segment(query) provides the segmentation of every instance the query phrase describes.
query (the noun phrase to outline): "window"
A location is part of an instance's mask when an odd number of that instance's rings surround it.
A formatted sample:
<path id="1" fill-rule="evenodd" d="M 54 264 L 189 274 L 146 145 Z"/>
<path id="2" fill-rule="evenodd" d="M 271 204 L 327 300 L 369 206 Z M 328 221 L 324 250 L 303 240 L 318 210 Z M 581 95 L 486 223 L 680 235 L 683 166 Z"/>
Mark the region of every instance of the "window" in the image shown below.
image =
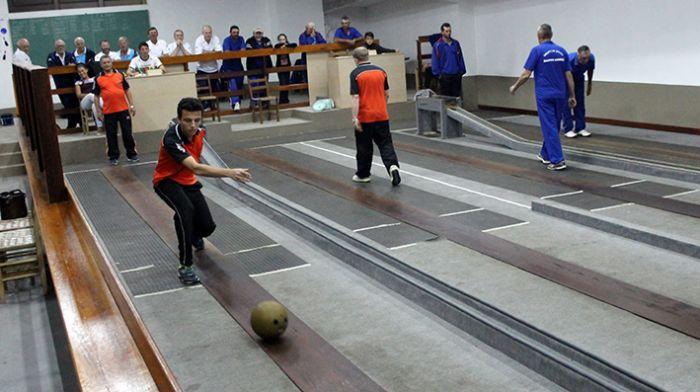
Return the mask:
<path id="1" fill-rule="evenodd" d="M 146 0 L 59 0 L 8 0 L 9 11 L 10 13 L 21 12 L 64 9 L 79 8 L 105 7 L 114 6 L 135 5 L 146 4 Z"/>

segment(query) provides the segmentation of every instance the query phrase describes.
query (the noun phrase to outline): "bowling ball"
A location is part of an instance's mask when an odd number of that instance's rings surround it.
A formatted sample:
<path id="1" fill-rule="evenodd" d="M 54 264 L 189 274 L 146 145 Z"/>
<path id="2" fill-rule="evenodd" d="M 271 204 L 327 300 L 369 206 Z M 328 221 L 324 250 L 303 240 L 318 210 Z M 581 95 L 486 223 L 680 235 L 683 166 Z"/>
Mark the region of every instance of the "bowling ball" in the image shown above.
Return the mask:
<path id="1" fill-rule="evenodd" d="M 274 340 L 283 334 L 287 327 L 288 321 L 287 311 L 282 305 L 275 301 L 263 301 L 256 305 L 251 314 L 250 323 L 252 328 L 257 335 L 264 340 Z"/>

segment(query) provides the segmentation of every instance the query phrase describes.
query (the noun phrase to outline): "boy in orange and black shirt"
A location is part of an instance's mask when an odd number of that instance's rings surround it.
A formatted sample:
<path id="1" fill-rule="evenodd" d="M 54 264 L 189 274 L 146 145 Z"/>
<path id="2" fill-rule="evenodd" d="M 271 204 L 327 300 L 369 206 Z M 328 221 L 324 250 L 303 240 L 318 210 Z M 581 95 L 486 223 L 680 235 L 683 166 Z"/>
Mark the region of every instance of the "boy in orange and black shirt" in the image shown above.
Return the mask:
<path id="1" fill-rule="evenodd" d="M 373 142 L 377 144 L 383 162 L 391 178 L 392 186 L 397 186 L 401 182 L 398 159 L 392 141 L 387 108 L 388 92 L 389 87 L 385 71 L 379 67 L 371 64 L 368 60 L 369 56 L 367 48 L 361 46 L 353 51 L 353 57 L 357 66 L 350 74 L 350 92 L 353 97 L 353 105 L 352 110 L 357 152 L 357 171 L 352 180 L 361 183 L 371 182 L 370 173 L 373 154 Z"/>
<path id="2" fill-rule="evenodd" d="M 200 101 L 195 98 L 183 98 L 177 107 L 178 123 L 170 127 L 165 133 L 161 143 L 158 161 L 154 173 L 153 182 L 155 192 L 175 211 L 174 220 L 178 241 L 180 266 L 178 270 L 179 280 L 186 285 L 193 285 L 199 283 L 199 279 L 193 269 L 193 246 L 198 250 L 202 250 L 204 246 L 203 238 L 211 235 L 216 227 L 205 199 L 200 190 L 203 186 L 197 179 L 196 175 L 211 177 L 228 177 L 241 182 L 250 181 L 250 175 L 247 169 L 218 168 L 199 163 L 206 132 L 201 126 L 203 107 Z"/>
<path id="3" fill-rule="evenodd" d="M 118 144 L 117 131 L 118 123 L 121 128 L 122 138 L 128 161 L 134 163 L 139 161 L 136 145 L 132 133 L 132 126 L 131 117 L 135 115 L 133 101 L 128 83 L 123 74 L 114 70 L 112 66 L 112 59 L 108 56 L 102 56 L 100 64 L 104 72 L 95 79 L 95 84 L 93 92 L 95 96 L 95 102 L 100 102 L 100 97 L 104 106 L 96 105 L 97 117 L 102 120 L 105 129 L 108 147 L 107 155 L 112 165 L 118 165 L 120 152 Z"/>

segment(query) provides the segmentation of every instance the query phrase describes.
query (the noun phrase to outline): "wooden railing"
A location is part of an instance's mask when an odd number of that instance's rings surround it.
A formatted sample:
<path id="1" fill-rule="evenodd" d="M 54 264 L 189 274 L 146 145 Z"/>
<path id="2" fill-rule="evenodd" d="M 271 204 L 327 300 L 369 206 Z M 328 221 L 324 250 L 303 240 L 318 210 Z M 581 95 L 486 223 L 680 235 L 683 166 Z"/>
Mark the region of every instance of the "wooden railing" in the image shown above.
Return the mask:
<path id="1" fill-rule="evenodd" d="M 422 69 L 423 60 L 432 58 L 432 45 L 429 53 L 425 54 L 423 52 L 422 47 L 424 43 L 429 43 L 431 35 L 426 35 L 424 36 L 419 36 L 416 42 L 416 51 L 417 55 L 416 58 L 417 62 L 416 79 L 416 87 L 418 91 L 422 88 L 426 88 L 426 86 L 423 86 L 422 79 L 423 67 Z"/>
<path id="2" fill-rule="evenodd" d="M 49 202 L 53 203 L 66 200 L 67 196 L 64 180 L 56 128 L 55 114 L 50 91 L 48 68 L 37 66 L 21 66 L 13 63 L 13 79 L 17 108 L 21 119 L 24 135 L 28 138 L 31 158 L 37 162 L 41 185 L 47 196 Z"/>
<path id="3" fill-rule="evenodd" d="M 236 51 L 231 51 L 182 56 L 166 56 L 159 58 L 165 66 L 176 65 L 182 65 L 186 70 L 189 63 L 204 61 L 239 59 L 250 57 L 260 57 L 287 54 L 313 53 L 345 51 L 353 48 L 346 45 L 331 43 L 332 44 L 308 45 L 300 46 L 293 48 L 282 48 L 276 49 L 272 48 Z M 260 75 L 267 75 L 282 72 L 290 72 L 299 71 L 304 72 L 308 69 L 305 64 L 301 65 L 282 67 L 264 67 L 260 69 L 231 72 L 221 72 L 197 75 L 197 80 L 212 79 L 227 80 L 234 77 L 246 77 Z M 76 74 L 76 65 L 71 65 L 48 68 L 49 75 L 55 75 Z M 247 91 L 240 85 L 238 90 L 230 91 L 218 91 L 212 94 L 220 98 L 229 98 L 235 96 L 246 97 Z M 275 87 L 279 91 L 287 91 L 306 90 L 309 85 L 305 83 L 298 83 Z M 50 90 L 51 95 L 76 93 L 74 87 L 63 88 Z M 79 112 L 79 108 L 57 109 L 54 114 L 59 115 L 75 114 Z M 309 106 L 309 100 L 301 102 L 280 105 L 280 108 L 287 108 L 305 106 Z M 118 61 L 113 63 L 116 70 L 126 71 L 129 61 Z M 232 110 L 220 110 L 221 115 L 237 113 Z M 239 112 L 248 112 L 244 109 Z"/>
<path id="4" fill-rule="evenodd" d="M 70 349 L 71 360 L 76 371 L 78 384 L 83 391 L 107 391 L 112 390 L 177 392 L 181 389 L 137 311 L 132 300 L 119 275 L 78 207 L 76 198 L 65 187 L 47 67 L 13 65 L 13 78 L 18 110 L 21 119 L 19 143 L 26 170 L 31 197 L 38 259 L 49 267 L 53 290 L 60 308 Z"/>

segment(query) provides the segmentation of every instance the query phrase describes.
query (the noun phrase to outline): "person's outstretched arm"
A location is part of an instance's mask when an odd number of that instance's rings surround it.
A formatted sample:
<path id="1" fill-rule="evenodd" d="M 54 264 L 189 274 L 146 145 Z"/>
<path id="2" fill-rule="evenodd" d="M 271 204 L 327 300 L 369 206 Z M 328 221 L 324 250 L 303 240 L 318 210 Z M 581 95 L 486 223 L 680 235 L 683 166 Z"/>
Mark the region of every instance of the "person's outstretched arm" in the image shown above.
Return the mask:
<path id="1" fill-rule="evenodd" d="M 183 165 L 194 172 L 196 175 L 200 175 L 205 177 L 220 178 L 230 178 L 240 182 L 247 182 L 251 180 L 251 176 L 249 169 L 237 168 L 219 168 L 197 162 L 191 155 L 182 161 Z"/>

